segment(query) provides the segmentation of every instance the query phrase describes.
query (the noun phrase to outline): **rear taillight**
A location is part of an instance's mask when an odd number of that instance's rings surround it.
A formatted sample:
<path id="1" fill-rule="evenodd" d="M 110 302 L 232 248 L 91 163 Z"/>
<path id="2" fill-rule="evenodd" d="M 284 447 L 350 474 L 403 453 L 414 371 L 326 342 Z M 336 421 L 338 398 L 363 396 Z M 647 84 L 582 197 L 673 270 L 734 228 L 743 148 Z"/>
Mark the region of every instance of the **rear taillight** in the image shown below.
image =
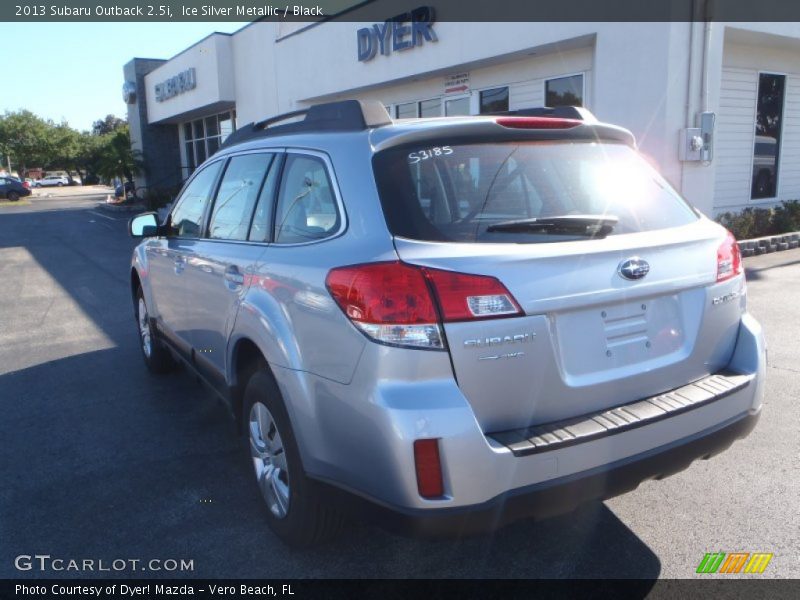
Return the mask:
<path id="1" fill-rule="evenodd" d="M 432 284 L 438 298 L 444 322 L 463 321 L 477 319 L 521 315 L 522 311 L 513 297 L 503 284 L 494 277 L 465 274 L 433 269 L 423 269 L 425 275 Z"/>
<path id="2" fill-rule="evenodd" d="M 26 181 L 22 183 L 23 187 L 27 188 L 25 189 L 30 189 L 31 186 L 29 182 Z"/>
<path id="3" fill-rule="evenodd" d="M 717 250 L 717 282 L 725 281 L 742 273 L 742 263 L 740 250 L 735 238 L 732 233 L 728 232 L 724 241 Z"/>
<path id="4" fill-rule="evenodd" d="M 443 349 L 442 335 L 435 307 L 425 279 L 421 270 L 398 262 L 359 265 L 334 269 L 328 273 L 326 284 L 333 298 L 351 321 L 363 332 L 372 338 L 383 343 L 421 348 Z"/>
<path id="5" fill-rule="evenodd" d="M 351 321 L 363 332 L 373 339 L 382 343 L 416 348 L 443 349 L 442 322 L 449 322 L 515 316 L 523 314 L 517 302 L 506 288 L 495 277 L 457 273 L 409 265 L 401 262 L 387 262 L 351 266 L 333 269 L 328 274 L 326 284 L 333 298 Z"/>
<path id="6" fill-rule="evenodd" d="M 444 495 L 444 489 L 438 439 L 417 439 L 413 444 L 416 475 L 419 495 L 425 498 L 437 498 Z"/>
<path id="7" fill-rule="evenodd" d="M 574 119 L 539 117 L 502 117 L 496 119 L 497 124 L 507 128 L 528 129 L 566 129 L 576 127 L 584 123 L 580 120 Z"/>

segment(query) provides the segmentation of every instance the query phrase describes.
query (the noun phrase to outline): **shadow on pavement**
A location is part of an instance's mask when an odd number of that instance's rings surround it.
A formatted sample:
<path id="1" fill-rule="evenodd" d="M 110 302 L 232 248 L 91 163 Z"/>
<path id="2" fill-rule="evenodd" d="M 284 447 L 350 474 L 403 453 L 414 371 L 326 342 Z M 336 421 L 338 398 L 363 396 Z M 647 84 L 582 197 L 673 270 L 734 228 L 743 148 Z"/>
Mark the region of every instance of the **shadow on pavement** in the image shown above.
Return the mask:
<path id="1" fill-rule="evenodd" d="M 800 264 L 800 260 L 793 260 L 789 259 L 784 262 L 778 262 L 762 267 L 749 267 L 745 266 L 745 273 L 747 280 L 758 280 L 764 278 L 760 273 L 778 268 L 791 266 Z"/>

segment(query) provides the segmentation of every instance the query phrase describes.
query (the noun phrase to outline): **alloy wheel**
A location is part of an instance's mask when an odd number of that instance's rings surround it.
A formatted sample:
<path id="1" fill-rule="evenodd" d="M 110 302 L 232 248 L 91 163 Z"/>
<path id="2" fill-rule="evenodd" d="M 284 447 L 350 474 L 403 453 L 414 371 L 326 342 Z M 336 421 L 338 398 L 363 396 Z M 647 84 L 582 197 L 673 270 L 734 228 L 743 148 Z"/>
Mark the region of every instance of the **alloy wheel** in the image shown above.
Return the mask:
<path id="1" fill-rule="evenodd" d="M 273 515 L 280 519 L 285 518 L 288 512 L 290 499 L 290 484 L 287 460 L 283 442 L 275 420 L 268 408 L 262 402 L 256 402 L 251 408 L 249 418 L 249 438 L 251 455 L 258 484 L 265 501 Z"/>
<path id="2" fill-rule="evenodd" d="M 152 351 L 152 342 L 150 330 L 149 321 L 146 305 L 143 298 L 139 298 L 138 305 L 139 327 L 142 346 L 144 353 L 147 358 L 150 358 Z"/>

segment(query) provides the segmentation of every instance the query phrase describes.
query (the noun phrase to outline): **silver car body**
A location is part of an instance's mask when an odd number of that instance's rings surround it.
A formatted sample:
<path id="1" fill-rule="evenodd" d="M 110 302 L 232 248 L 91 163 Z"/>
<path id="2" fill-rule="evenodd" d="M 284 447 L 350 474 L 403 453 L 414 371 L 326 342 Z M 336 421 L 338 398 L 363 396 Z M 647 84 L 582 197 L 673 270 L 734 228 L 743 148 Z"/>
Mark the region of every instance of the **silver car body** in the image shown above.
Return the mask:
<path id="1" fill-rule="evenodd" d="M 237 354 L 244 343 L 255 345 L 268 363 L 282 392 L 308 476 L 400 512 L 483 505 L 508 493 L 571 478 L 690 441 L 760 412 L 765 371 L 765 343 L 760 326 L 747 312 L 744 274 L 716 283 L 717 251 L 727 232 L 701 214 L 687 226 L 585 240 L 535 244 L 503 243 L 481 244 L 420 241 L 396 237 L 388 230 L 370 161 L 381 149 L 428 136 L 480 135 L 496 125 L 489 118 L 419 120 L 349 133 L 302 133 L 258 139 L 222 149 L 210 162 L 249 152 L 307 153 L 324 159 L 342 218 L 338 231 L 324 240 L 287 245 L 163 237 L 145 239 L 135 250 L 132 264 L 155 322 L 223 394 L 237 385 Z M 443 324 L 449 350 L 432 351 L 375 344 L 357 329 L 335 302 L 325 284 L 329 270 L 346 265 L 399 260 L 409 264 L 497 277 L 518 301 L 525 316 Z M 516 452 L 502 435 L 574 420 L 661 395 L 721 372 L 745 377 L 746 381 L 722 398 L 615 433 L 556 445 L 546 452 Z M 438 499 L 423 498 L 418 492 L 412 441 L 423 438 L 439 439 L 445 494 Z M 651 270 L 642 280 L 628 280 L 617 271 L 631 257 L 646 260 Z M 619 129 L 620 140 L 631 135 Z"/>
<path id="2" fill-rule="evenodd" d="M 39 187 L 60 186 L 58 185 L 64 186 L 69 185 L 69 177 L 64 176 L 49 175 L 34 182 L 35 186 Z"/>

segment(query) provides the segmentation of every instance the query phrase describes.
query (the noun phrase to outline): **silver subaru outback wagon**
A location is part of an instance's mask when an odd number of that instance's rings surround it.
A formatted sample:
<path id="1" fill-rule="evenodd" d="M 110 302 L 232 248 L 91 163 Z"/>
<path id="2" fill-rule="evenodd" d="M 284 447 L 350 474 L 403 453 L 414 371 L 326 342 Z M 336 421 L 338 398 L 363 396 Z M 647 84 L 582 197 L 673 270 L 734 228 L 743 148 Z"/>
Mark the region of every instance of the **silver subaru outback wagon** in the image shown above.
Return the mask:
<path id="1" fill-rule="evenodd" d="M 583 109 L 532 109 L 526 114 L 392 121 L 380 104 L 345 101 L 317 106 L 242 127 L 191 176 L 162 224 L 151 212 L 133 218 L 130 233 L 143 239 L 132 254 L 131 286 L 145 364 L 159 374 L 183 362 L 226 401 L 242 426 L 270 528 L 289 545 L 311 544 L 333 536 L 352 513 L 407 533 L 435 535 L 489 531 L 521 517 L 544 517 L 634 489 L 642 480 L 664 477 L 721 451 L 753 429 L 762 406 L 766 347 L 760 326 L 746 311 L 746 286 L 739 249 L 733 236 L 690 206 L 638 153 L 631 132 L 598 122 Z"/>

